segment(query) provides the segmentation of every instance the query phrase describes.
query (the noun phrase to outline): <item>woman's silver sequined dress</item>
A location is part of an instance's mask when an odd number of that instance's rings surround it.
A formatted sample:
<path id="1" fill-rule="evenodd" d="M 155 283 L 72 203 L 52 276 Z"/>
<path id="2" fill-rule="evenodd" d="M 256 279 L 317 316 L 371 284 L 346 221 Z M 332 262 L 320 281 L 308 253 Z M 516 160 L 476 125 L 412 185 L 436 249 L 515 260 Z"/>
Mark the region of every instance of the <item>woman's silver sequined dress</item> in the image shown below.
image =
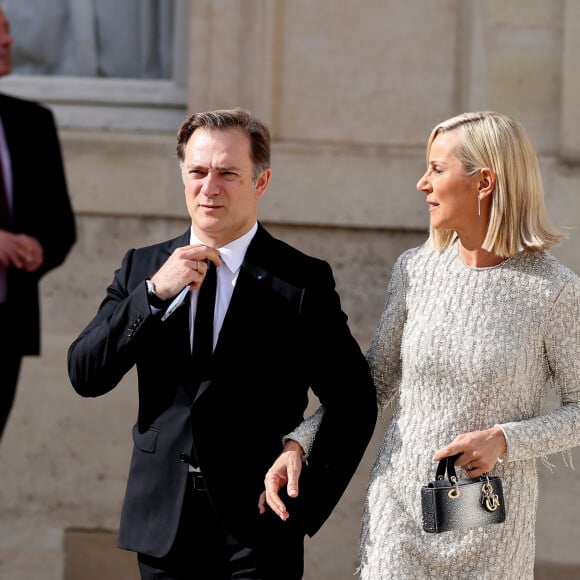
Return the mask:
<path id="1" fill-rule="evenodd" d="M 424 246 L 406 252 L 398 258 L 387 291 L 385 308 L 368 351 L 380 407 L 395 402 L 394 413 L 371 474 L 362 522 L 360 553 L 360 574 L 364 580 L 452 578 L 496 579 L 505 578 L 521 580 L 533 577 L 536 508 L 538 489 L 535 459 L 580 445 L 580 278 L 547 253 L 521 253 L 492 268 L 470 268 L 459 258 L 457 244 L 440 254 Z M 504 431 L 508 446 L 507 460 L 493 471 L 503 479 L 507 514 L 505 523 L 464 531 L 429 534 L 422 531 L 420 488 L 435 476 L 434 452 L 462 433 L 489 428 L 498 423 Z M 289 434 L 308 450 L 312 445 L 323 408 Z M 558 390 L 561 406 L 540 417 L 540 406 L 546 389 L 550 384 Z"/>

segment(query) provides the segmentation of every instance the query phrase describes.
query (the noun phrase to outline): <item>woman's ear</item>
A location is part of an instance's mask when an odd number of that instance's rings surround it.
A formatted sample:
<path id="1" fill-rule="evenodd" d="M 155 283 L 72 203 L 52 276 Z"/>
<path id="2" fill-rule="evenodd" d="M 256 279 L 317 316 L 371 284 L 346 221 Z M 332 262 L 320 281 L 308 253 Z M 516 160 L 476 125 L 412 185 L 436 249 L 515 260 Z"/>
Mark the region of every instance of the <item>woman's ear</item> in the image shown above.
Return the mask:
<path id="1" fill-rule="evenodd" d="M 495 188 L 496 180 L 496 176 L 494 171 L 490 168 L 484 168 L 480 170 L 479 191 L 478 196 L 479 194 L 480 199 L 484 199 L 492 194 Z"/>

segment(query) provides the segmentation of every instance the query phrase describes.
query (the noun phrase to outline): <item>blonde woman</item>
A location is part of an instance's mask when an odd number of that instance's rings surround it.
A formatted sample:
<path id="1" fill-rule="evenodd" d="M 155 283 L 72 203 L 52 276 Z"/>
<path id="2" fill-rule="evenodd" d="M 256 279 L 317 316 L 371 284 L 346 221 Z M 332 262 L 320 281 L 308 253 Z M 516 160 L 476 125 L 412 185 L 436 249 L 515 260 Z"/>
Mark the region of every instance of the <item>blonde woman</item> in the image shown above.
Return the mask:
<path id="1" fill-rule="evenodd" d="M 563 238 L 548 219 L 536 153 L 523 127 L 513 119 L 494 111 L 461 114 L 434 127 L 427 145 L 427 169 L 416 186 L 425 196 L 430 218 L 430 237 L 425 245 L 403 253 L 395 264 L 386 294 L 385 307 L 367 355 L 374 377 L 379 407 L 395 404 L 394 414 L 372 471 L 363 517 L 360 551 L 360 574 L 363 579 L 406 578 L 533 578 L 536 510 L 538 495 L 536 460 L 551 453 L 564 452 L 580 444 L 580 278 L 547 251 Z M 437 460 L 460 453 L 457 464 L 473 479 L 490 470 L 503 478 L 507 516 L 503 524 L 431 535 L 422 530 L 420 487 L 432 479 Z M 285 520 L 289 515 L 277 492 L 285 484 L 291 497 L 297 495 L 301 456 L 308 453 L 324 411 L 323 407 L 288 436 L 286 450 L 268 472 L 259 509 L 266 503 Z M 560 407 L 542 416 L 540 406 L 547 384 L 552 384 L 559 392 Z"/>

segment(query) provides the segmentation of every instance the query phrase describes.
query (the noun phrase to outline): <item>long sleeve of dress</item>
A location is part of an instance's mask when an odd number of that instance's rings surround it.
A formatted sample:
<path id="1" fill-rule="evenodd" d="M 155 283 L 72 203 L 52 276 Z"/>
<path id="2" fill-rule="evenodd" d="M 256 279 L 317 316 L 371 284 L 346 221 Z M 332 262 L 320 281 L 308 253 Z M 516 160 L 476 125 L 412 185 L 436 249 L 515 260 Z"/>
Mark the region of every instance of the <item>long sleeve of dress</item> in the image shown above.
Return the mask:
<path id="1" fill-rule="evenodd" d="M 506 436 L 509 460 L 522 460 L 536 458 L 552 453 L 564 451 L 580 443 L 580 279 L 575 276 L 566 283 L 556 298 L 545 322 L 545 337 L 543 343 L 549 380 L 558 391 L 560 398 L 560 406 L 548 414 L 518 421 L 504 423 L 499 425 Z"/>
<path id="2" fill-rule="evenodd" d="M 379 410 L 392 403 L 400 385 L 401 377 L 401 345 L 406 315 L 406 307 L 405 296 L 406 292 L 405 271 L 404 265 L 408 259 L 415 251 L 411 250 L 401 255 L 394 266 L 389 284 L 387 286 L 384 309 L 372 339 L 367 355 L 376 390 Z"/>

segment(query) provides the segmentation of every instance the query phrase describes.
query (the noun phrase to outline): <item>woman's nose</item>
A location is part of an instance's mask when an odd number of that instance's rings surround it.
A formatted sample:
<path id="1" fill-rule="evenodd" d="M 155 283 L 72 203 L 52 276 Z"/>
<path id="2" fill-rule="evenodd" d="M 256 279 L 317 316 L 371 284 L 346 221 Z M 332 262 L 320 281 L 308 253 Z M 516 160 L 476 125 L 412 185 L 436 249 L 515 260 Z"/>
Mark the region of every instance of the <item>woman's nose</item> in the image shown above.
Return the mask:
<path id="1" fill-rule="evenodd" d="M 422 192 L 426 192 L 429 188 L 428 182 L 426 178 L 426 174 L 424 174 L 418 181 L 416 185 L 417 190 Z"/>

